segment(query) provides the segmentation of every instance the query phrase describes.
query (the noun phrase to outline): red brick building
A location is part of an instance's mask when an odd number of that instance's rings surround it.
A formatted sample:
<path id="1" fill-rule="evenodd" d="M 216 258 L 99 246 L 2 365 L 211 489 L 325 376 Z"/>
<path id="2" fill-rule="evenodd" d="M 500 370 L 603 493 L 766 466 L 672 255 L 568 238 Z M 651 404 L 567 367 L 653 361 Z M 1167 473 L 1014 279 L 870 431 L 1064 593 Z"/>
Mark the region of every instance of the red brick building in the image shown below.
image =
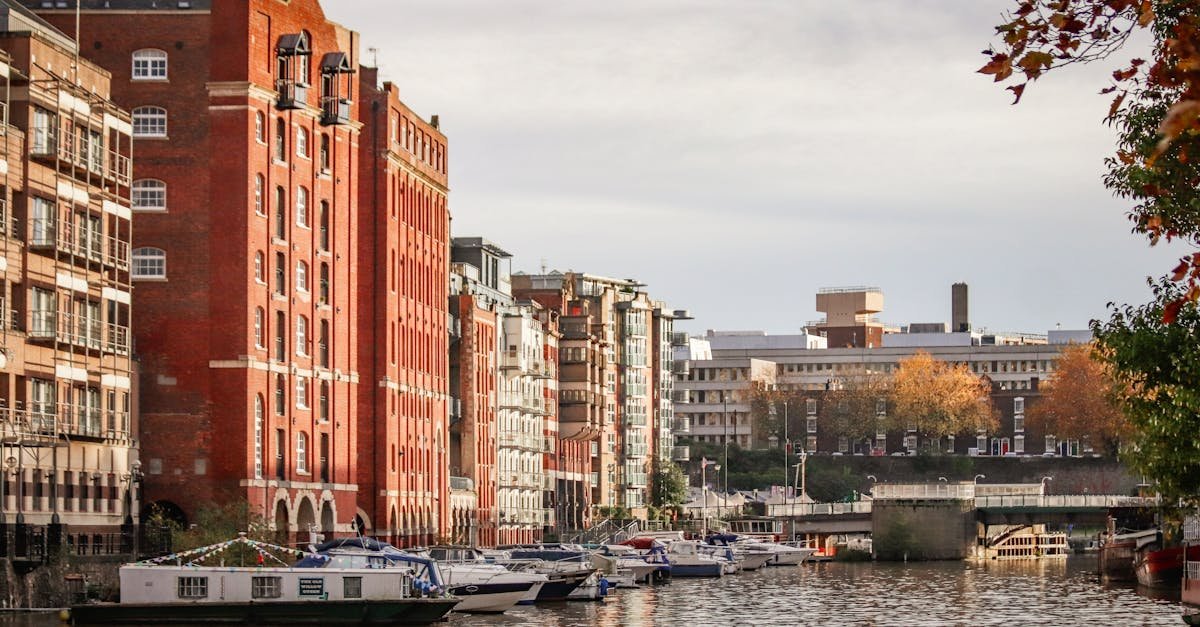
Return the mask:
<path id="1" fill-rule="evenodd" d="M 376 350 L 364 351 L 360 374 L 371 384 L 360 386 L 359 415 L 365 418 L 359 422 L 360 455 L 358 459 L 360 502 L 378 535 L 403 545 L 430 543 L 449 533 L 449 430 L 449 212 L 447 202 L 446 138 L 433 122 L 425 122 L 400 101 L 397 87 L 389 82 L 376 87 L 376 70 L 364 68 L 360 74 L 361 112 L 369 134 L 363 137 L 359 192 L 362 214 L 357 291 L 364 296 L 358 315 L 360 328 L 373 335 L 366 345 Z"/>
<path id="2" fill-rule="evenodd" d="M 349 533 L 357 527 L 391 538 L 431 538 L 445 519 L 445 444 L 447 230 L 444 137 L 397 102 L 394 88 L 374 89 L 374 72 L 360 72 L 358 34 L 326 19 L 317 0 L 198 0 L 166 3 L 147 0 L 83 0 L 80 27 L 83 54 L 113 73 L 113 99 L 133 111 L 135 249 L 156 261 L 154 273 L 135 274 L 135 335 L 141 363 L 142 448 L 146 466 L 145 497 L 184 519 L 206 503 L 243 499 L 283 535 Z M 75 11 L 26 0 L 26 4 L 63 28 L 74 29 Z M 368 102 L 387 109 L 388 120 L 365 109 Z M 403 118 L 407 128 L 379 126 Z"/>

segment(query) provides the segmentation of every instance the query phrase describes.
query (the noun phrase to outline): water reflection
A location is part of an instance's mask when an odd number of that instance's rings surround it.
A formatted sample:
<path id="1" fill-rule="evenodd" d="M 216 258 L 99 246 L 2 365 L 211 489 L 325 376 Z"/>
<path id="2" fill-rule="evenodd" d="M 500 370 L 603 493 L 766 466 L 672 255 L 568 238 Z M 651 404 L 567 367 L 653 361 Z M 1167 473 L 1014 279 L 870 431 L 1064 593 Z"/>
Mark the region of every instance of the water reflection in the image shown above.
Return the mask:
<path id="1" fill-rule="evenodd" d="M 512 627 L 723 626 L 781 625 L 997 625 L 1032 624 L 1073 625 L 1087 622 L 1118 625 L 1181 625 L 1178 593 L 1137 589 L 1130 584 L 1100 582 L 1094 557 L 1075 557 L 1065 560 L 990 562 L 880 563 L 831 563 L 767 569 L 714 580 L 681 578 L 665 585 L 618 591 L 604 603 L 569 603 L 521 607 L 499 616 L 452 615 L 449 624 L 456 627 L 491 625 Z M 60 624 L 53 615 L 20 618 L 0 615 L 2 627 L 47 627 Z"/>

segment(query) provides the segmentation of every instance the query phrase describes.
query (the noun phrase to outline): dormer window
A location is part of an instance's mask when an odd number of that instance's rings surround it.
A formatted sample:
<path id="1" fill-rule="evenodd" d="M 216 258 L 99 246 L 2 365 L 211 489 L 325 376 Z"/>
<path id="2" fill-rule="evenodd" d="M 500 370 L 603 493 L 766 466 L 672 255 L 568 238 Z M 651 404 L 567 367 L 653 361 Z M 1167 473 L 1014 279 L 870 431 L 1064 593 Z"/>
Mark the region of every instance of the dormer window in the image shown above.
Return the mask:
<path id="1" fill-rule="evenodd" d="M 277 61 L 276 89 L 279 94 L 277 104 L 279 109 L 292 109 L 301 108 L 305 105 L 307 98 L 310 50 L 307 36 L 303 33 L 282 35 L 276 47 Z"/>
<path id="2" fill-rule="evenodd" d="M 346 124 L 350 122 L 351 90 L 351 77 L 354 71 L 345 52 L 332 52 L 324 55 L 321 61 L 320 69 L 321 73 L 321 95 L 322 123 L 327 125 Z"/>

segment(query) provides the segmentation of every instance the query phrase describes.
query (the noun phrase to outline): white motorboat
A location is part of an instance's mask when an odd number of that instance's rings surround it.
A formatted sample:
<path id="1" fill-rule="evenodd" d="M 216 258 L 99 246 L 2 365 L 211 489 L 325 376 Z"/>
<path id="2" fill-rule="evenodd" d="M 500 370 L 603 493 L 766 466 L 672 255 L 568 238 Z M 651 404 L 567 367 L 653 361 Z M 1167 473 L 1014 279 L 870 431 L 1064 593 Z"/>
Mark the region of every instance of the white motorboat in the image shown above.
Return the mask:
<path id="1" fill-rule="evenodd" d="M 485 562 L 475 549 L 460 547 L 434 547 L 429 549 L 411 551 L 412 553 L 429 557 L 437 562 L 447 589 L 463 600 L 453 610 L 457 612 L 488 613 L 500 613 L 510 609 L 527 597 L 535 597 L 549 578 L 533 573 L 512 573 L 502 566 Z"/>

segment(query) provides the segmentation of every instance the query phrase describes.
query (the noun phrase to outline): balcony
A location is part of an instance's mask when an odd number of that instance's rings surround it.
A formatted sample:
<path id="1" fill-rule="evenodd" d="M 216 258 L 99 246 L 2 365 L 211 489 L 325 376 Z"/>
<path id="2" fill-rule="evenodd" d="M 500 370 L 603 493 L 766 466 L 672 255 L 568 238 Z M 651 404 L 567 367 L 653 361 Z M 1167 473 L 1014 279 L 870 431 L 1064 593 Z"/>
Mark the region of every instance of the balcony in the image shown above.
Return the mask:
<path id="1" fill-rule="evenodd" d="M 451 491 L 474 492 L 474 484 L 472 479 L 467 477 L 459 477 L 451 476 L 449 479 L 449 487 Z"/>
<path id="2" fill-rule="evenodd" d="M 559 396 L 559 402 L 565 405 L 582 404 L 586 404 L 599 406 L 603 403 L 603 399 L 600 394 L 584 390 L 561 390 Z"/>
<path id="3" fill-rule="evenodd" d="M 685 332 L 673 332 L 671 335 L 671 344 L 674 346 L 684 347 L 689 346 L 689 335 Z"/>
<path id="4" fill-rule="evenodd" d="M 543 440 L 541 436 L 537 435 L 523 433 L 503 432 L 497 435 L 498 446 L 508 448 L 517 448 L 537 452 L 542 452 L 543 448 Z"/>
<path id="5" fill-rule="evenodd" d="M 691 428 L 690 419 L 685 417 L 677 417 L 672 420 L 672 433 L 679 435 L 691 434 Z"/>
<path id="6" fill-rule="evenodd" d="M 672 460 L 678 462 L 685 462 L 690 461 L 690 450 L 689 446 L 674 446 L 672 450 Z"/>
<path id="7" fill-rule="evenodd" d="M 679 377 L 687 377 L 690 373 L 690 362 L 686 360 L 673 361 L 671 370 L 673 374 Z"/>
<path id="8" fill-rule="evenodd" d="M 648 477 L 646 473 L 626 473 L 626 487 L 640 488 L 648 486 Z"/>
<path id="9" fill-rule="evenodd" d="M 31 157 L 55 157 L 58 151 L 57 128 L 50 126 L 35 126 L 30 129 L 29 134 L 29 152 Z"/>
<path id="10" fill-rule="evenodd" d="M 449 419 L 452 424 L 462 419 L 462 400 L 457 398 L 450 398 L 448 402 L 448 409 Z"/>
<path id="11" fill-rule="evenodd" d="M 682 389 L 673 389 L 671 395 L 672 402 L 676 404 L 686 404 L 691 402 L 690 395 L 690 390 Z"/>
<path id="12" fill-rule="evenodd" d="M 306 84 L 297 82 L 293 80 L 280 78 L 276 80 L 276 90 L 278 94 L 276 105 L 277 108 L 282 110 L 293 109 L 301 109 L 306 105 L 309 86 Z"/>
<path id="13" fill-rule="evenodd" d="M 624 418 L 625 424 L 629 426 L 638 426 L 643 427 L 648 425 L 647 414 L 641 413 L 639 414 L 626 414 Z"/>
<path id="14" fill-rule="evenodd" d="M 626 443 L 625 450 L 626 457 L 635 458 L 643 458 L 647 456 L 648 452 L 648 445 L 643 443 Z"/>
<path id="15" fill-rule="evenodd" d="M 453 314 L 447 313 L 447 330 L 449 338 L 453 341 L 461 337 L 461 324 L 459 318 Z"/>
<path id="16" fill-rule="evenodd" d="M 323 96 L 321 99 L 321 107 L 322 111 L 321 124 L 326 125 L 340 125 L 349 124 L 351 120 L 350 114 L 351 108 L 351 102 L 349 99 L 330 96 Z"/>

